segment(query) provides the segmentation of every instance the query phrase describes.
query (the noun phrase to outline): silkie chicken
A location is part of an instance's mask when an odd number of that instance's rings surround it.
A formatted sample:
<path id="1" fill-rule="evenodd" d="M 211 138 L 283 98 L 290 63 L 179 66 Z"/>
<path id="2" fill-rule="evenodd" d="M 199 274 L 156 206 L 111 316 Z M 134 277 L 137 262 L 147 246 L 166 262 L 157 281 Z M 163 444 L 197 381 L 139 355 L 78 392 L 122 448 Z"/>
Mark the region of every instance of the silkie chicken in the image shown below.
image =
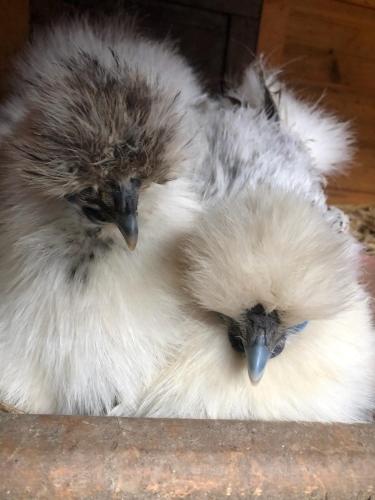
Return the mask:
<path id="1" fill-rule="evenodd" d="M 230 93 L 230 101 L 208 102 L 204 116 L 209 146 L 204 169 L 196 170 L 194 180 L 205 205 L 192 231 L 181 246 L 185 288 L 191 301 L 184 316 L 187 323 L 180 331 L 180 344 L 169 363 L 150 386 L 138 411 L 138 416 L 356 422 L 369 420 L 375 405 L 375 333 L 371 322 L 370 299 L 360 281 L 359 246 L 344 229 L 345 221 L 338 210 L 327 210 L 322 184 L 326 176 L 350 159 L 352 141 L 348 127 L 320 110 L 302 103 L 270 74 L 265 77 L 260 64 L 249 68 L 241 85 Z"/>
<path id="2" fill-rule="evenodd" d="M 13 92 L 1 109 L 0 127 L 1 183 L 0 206 L 0 399 L 26 412 L 53 413 L 105 414 L 121 400 L 124 414 L 132 414 L 137 407 L 139 398 L 168 355 L 180 317 L 173 259 L 176 242 L 199 208 L 183 173 L 196 165 L 201 150 L 199 129 L 194 104 L 202 92 L 191 69 L 169 44 L 147 40 L 138 34 L 129 22 L 104 22 L 101 26 L 81 19 L 38 35 L 19 62 L 13 85 Z"/>

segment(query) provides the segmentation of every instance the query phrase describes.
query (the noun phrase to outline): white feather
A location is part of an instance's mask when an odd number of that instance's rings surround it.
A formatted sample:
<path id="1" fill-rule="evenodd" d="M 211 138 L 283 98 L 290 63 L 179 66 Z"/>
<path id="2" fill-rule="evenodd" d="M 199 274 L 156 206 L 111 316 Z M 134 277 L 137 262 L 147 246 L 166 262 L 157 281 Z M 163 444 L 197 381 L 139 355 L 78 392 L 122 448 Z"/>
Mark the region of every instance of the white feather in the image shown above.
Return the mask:
<path id="1" fill-rule="evenodd" d="M 272 96 L 282 123 L 306 145 L 313 160 L 315 168 L 324 176 L 341 171 L 351 163 L 353 154 L 354 146 L 353 132 L 350 123 L 341 121 L 331 113 L 324 110 L 319 104 L 309 104 L 297 98 L 291 89 L 287 88 L 279 78 L 281 71 L 265 68 L 261 58 L 248 67 L 239 86 L 229 91 L 229 95 L 233 96 L 254 109 L 261 109 L 264 105 L 264 86 L 267 86 Z"/>
<path id="2" fill-rule="evenodd" d="M 0 398 L 28 412 L 105 414 L 120 400 L 123 405 L 123 412 L 128 415 L 134 412 L 140 395 L 165 361 L 174 340 L 180 317 L 180 303 L 174 263 L 174 250 L 176 243 L 189 225 L 199 206 L 186 181 L 178 179 L 161 186 L 154 184 L 141 193 L 139 205 L 140 241 L 134 253 L 130 252 L 118 230 L 113 224 L 108 224 L 94 242 L 85 235 L 96 228 L 63 199 L 25 187 L 18 176 L 18 168 L 22 173 L 22 165 L 16 165 L 15 171 L 2 178 L 0 260 Z M 55 119 L 61 121 L 60 134 L 64 135 L 64 117 L 68 113 L 69 87 L 64 90 L 63 82 L 70 76 L 69 63 L 80 53 L 90 54 L 97 59 L 109 78 L 123 79 L 123 73 L 142 77 L 150 88 L 161 89 L 166 96 L 180 96 L 173 103 L 172 113 L 181 115 L 176 138 L 184 143 L 193 136 L 188 156 L 173 167 L 182 171 L 196 163 L 194 125 L 189 108 L 201 92 L 192 72 L 182 59 L 165 44 L 154 43 L 126 31 L 121 24 L 95 28 L 83 22 L 57 28 L 35 41 L 28 54 L 20 63 L 21 80 L 16 81 L 17 96 L 9 100 L 3 108 L 2 143 L 5 148 L 9 137 L 17 132 L 26 114 L 33 113 L 34 106 L 49 109 L 55 107 Z M 83 266 L 81 279 L 69 280 L 72 266 L 82 258 L 86 261 L 91 251 L 95 251 L 95 259 L 87 263 L 88 277 Z M 118 62 L 112 54 L 110 47 L 117 52 Z M 49 94 L 51 102 L 42 101 Z"/>
<path id="3" fill-rule="evenodd" d="M 375 405 L 375 334 L 371 319 L 369 298 L 359 281 L 359 247 L 349 235 L 341 233 L 343 220 L 337 210 L 327 210 L 323 187 L 325 176 L 350 156 L 348 128 L 316 108 L 307 107 L 283 88 L 277 101 L 280 121 L 268 118 L 264 110 L 264 84 L 251 68 L 240 88 L 231 93 L 242 102 L 242 106 L 229 106 L 221 101 L 205 103 L 204 116 L 208 145 L 203 168 L 196 168 L 193 181 L 204 202 L 204 210 L 182 248 L 185 259 L 185 286 L 192 303 L 186 306 L 185 319 L 179 331 L 180 345 L 163 371 L 151 385 L 138 412 L 139 416 L 297 420 L 354 422 L 370 419 Z M 219 313 L 239 321 L 240 314 L 260 303 L 269 311 L 277 310 L 289 326 L 310 320 L 305 330 L 289 338 L 284 351 L 269 362 L 261 382 L 255 387 L 250 384 L 245 358 L 233 350 L 228 339 L 227 329 L 212 313 Z"/>
<path id="4" fill-rule="evenodd" d="M 291 193 L 259 188 L 243 194 L 235 201 L 227 201 L 203 214 L 185 245 L 186 267 L 186 285 L 199 311 L 191 306 L 187 313 L 189 326 L 183 325 L 179 349 L 163 372 L 155 380 L 138 411 L 139 416 L 325 421 L 351 422 L 369 420 L 375 405 L 375 333 L 371 321 L 369 297 L 358 282 L 358 246 L 350 236 L 334 232 L 321 216 L 318 210 Z M 214 311 L 234 318 L 258 303 L 262 303 L 267 310 L 280 310 L 284 322 L 290 325 L 309 319 L 309 325 L 300 333 L 290 336 L 283 352 L 268 363 L 265 374 L 257 387 L 250 384 L 245 357 L 231 348 L 225 326 L 209 312 Z"/>

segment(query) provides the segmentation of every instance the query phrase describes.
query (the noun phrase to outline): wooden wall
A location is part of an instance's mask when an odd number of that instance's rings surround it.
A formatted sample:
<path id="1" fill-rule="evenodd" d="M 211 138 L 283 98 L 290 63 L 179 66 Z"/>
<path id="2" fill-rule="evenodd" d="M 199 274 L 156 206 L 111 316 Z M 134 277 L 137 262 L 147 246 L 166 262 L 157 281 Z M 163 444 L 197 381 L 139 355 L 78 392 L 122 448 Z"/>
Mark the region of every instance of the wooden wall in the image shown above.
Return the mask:
<path id="1" fill-rule="evenodd" d="M 145 34 L 158 38 L 169 37 L 178 41 L 181 50 L 197 72 L 207 88 L 213 91 L 221 91 L 225 80 L 236 74 L 255 57 L 262 4 L 262 0 L 68 0 L 30 0 L 31 23 L 32 27 L 44 24 L 52 19 L 56 19 L 62 14 L 73 12 L 89 12 L 93 15 L 100 17 L 103 13 L 119 15 L 121 12 L 136 15 L 138 24 Z"/>
<path id="2" fill-rule="evenodd" d="M 358 141 L 358 151 L 356 156 L 355 167 L 348 175 L 332 179 L 329 185 L 330 201 L 337 203 L 375 203 L 375 0 L 264 0 L 262 19 L 258 44 L 258 52 L 264 52 L 274 64 L 285 65 L 284 71 L 286 79 L 304 95 L 313 100 L 323 96 L 323 103 L 344 119 L 352 120 Z"/>
<path id="3" fill-rule="evenodd" d="M 22 47 L 27 39 L 29 30 L 29 4 L 28 0 L 0 0 L 0 88 L 0 96 L 5 93 L 11 60 L 14 56 Z"/>

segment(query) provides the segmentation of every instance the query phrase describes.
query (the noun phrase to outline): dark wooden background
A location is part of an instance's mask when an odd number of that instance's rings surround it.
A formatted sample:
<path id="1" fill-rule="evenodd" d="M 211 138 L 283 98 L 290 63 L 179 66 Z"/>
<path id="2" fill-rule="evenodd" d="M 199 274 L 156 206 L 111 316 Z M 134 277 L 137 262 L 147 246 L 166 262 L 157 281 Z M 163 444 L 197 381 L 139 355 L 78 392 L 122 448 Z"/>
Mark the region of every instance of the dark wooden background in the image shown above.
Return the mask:
<path id="1" fill-rule="evenodd" d="M 138 22 L 145 32 L 158 38 L 169 37 L 178 41 L 182 52 L 203 78 L 207 86 L 214 91 L 221 90 L 224 81 L 233 79 L 255 57 L 261 13 L 262 0 L 126 0 L 122 1 L 103 0 L 30 0 L 31 23 L 35 27 L 67 13 L 88 11 L 100 16 L 100 12 L 117 14 L 121 11 L 138 15 Z"/>

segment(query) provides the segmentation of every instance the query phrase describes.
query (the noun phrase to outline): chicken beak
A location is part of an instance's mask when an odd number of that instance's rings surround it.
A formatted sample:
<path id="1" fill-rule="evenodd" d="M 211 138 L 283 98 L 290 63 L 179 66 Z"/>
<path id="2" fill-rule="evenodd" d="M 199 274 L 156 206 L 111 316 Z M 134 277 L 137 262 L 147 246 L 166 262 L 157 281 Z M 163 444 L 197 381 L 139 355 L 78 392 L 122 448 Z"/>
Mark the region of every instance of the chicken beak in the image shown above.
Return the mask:
<path id="1" fill-rule="evenodd" d="M 261 379 L 263 375 L 268 361 L 272 354 L 266 344 L 265 337 L 264 335 L 258 335 L 252 342 L 245 346 L 245 350 L 247 358 L 248 372 L 250 379 L 253 385 L 258 384 Z"/>
<path id="2" fill-rule="evenodd" d="M 138 239 L 138 230 L 137 213 L 133 214 L 125 214 L 117 218 L 117 225 L 127 244 L 128 247 L 132 252 L 136 247 Z"/>
<path id="3" fill-rule="evenodd" d="M 115 221 L 130 250 L 134 250 L 137 244 L 138 238 L 138 230 L 137 211 L 139 188 L 139 183 L 135 183 L 132 180 L 120 186 L 120 191 L 116 195 L 115 200 L 116 214 Z"/>

